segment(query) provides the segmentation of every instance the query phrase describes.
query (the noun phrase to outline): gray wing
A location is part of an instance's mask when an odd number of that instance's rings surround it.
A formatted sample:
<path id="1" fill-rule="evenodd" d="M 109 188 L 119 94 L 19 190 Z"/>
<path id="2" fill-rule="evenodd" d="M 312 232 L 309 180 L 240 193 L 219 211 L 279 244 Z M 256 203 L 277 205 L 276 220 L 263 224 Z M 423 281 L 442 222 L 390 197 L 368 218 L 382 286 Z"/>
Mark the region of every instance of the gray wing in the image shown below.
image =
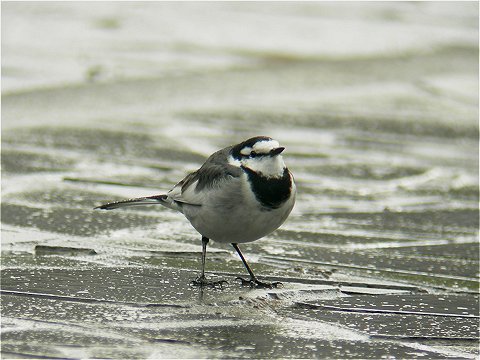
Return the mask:
<path id="1" fill-rule="evenodd" d="M 231 147 L 229 147 L 218 151 L 210 156 L 202 166 L 196 171 L 189 174 L 172 189 L 167 195 L 172 200 L 182 204 L 201 205 L 204 198 L 204 194 L 203 190 L 207 190 L 220 185 L 222 182 L 227 181 L 232 178 L 239 178 L 242 174 L 242 170 L 238 167 L 228 164 L 228 157 Z"/>
<path id="2" fill-rule="evenodd" d="M 229 147 L 216 152 L 211 155 L 202 166 L 201 168 L 185 177 L 178 185 L 182 185 L 182 191 L 186 191 L 193 183 L 197 182 L 195 189 L 196 191 L 200 191 L 204 189 L 208 189 L 215 186 L 219 182 L 229 177 L 240 177 L 243 171 L 238 167 L 228 164 L 228 157 L 231 147 Z"/>
<path id="3" fill-rule="evenodd" d="M 197 206 L 201 206 L 208 192 L 202 190 L 208 190 L 225 182 L 229 179 L 240 177 L 242 173 L 241 169 L 228 163 L 228 156 L 232 147 L 228 147 L 213 154 L 208 158 L 201 168 L 194 172 L 189 174 L 165 195 L 161 195 L 125 200 L 102 205 L 96 208 L 109 210 L 127 206 L 154 204 L 160 204 L 183 213 L 183 205 Z"/>

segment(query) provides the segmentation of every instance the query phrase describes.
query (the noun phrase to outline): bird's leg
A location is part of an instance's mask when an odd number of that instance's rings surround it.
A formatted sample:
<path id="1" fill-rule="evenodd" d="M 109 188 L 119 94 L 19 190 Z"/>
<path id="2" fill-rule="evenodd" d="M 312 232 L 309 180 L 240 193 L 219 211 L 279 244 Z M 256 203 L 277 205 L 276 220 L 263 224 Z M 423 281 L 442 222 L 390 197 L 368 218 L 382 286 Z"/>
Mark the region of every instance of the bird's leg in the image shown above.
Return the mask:
<path id="1" fill-rule="evenodd" d="M 209 240 L 209 239 L 203 236 L 202 237 L 202 247 L 201 270 L 201 274 L 197 280 L 201 281 L 202 282 L 206 282 L 205 272 L 206 254 L 207 247 Z"/>
<path id="2" fill-rule="evenodd" d="M 202 264 L 201 273 L 196 279 L 192 281 L 192 285 L 197 286 L 203 287 L 204 286 L 210 286 L 214 287 L 218 285 L 222 285 L 224 283 L 228 283 L 224 280 L 218 281 L 215 282 L 207 280 L 205 274 L 206 253 L 208 241 L 210 240 L 206 237 L 202 236 Z"/>
<path id="3" fill-rule="evenodd" d="M 257 279 L 250 267 L 246 261 L 238 246 L 238 244 L 234 243 L 231 244 L 237 252 L 241 259 L 250 276 L 250 280 L 245 280 L 245 279 L 241 277 L 237 277 L 237 279 L 241 280 L 243 286 L 244 285 L 248 285 L 253 288 L 275 288 L 282 284 L 283 283 L 277 282 L 270 283 L 266 282 L 262 282 Z"/>

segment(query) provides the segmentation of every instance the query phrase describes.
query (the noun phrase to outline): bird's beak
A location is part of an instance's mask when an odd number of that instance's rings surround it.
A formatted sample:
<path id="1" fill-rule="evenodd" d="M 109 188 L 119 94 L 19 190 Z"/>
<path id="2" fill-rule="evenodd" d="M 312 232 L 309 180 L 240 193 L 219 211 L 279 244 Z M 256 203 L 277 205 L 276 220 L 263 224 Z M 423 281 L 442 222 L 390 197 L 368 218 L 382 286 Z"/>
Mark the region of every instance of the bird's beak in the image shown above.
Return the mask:
<path id="1" fill-rule="evenodd" d="M 270 156 L 274 156 L 278 155 L 285 150 L 285 147 L 277 147 L 279 148 L 272 149 L 269 154 Z"/>

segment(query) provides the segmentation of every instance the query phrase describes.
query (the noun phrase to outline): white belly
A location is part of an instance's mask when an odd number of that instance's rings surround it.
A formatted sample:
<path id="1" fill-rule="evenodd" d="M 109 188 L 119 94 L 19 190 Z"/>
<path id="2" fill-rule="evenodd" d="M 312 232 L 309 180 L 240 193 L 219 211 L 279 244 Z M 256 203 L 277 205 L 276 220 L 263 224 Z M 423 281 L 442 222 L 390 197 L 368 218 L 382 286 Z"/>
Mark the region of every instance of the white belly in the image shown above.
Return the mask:
<path id="1" fill-rule="evenodd" d="M 269 234 L 278 228 L 286 219 L 293 208 L 295 200 L 295 185 L 292 186 L 292 194 L 288 200 L 280 207 L 276 209 L 267 209 L 260 206 L 249 188 L 240 186 L 240 182 L 235 185 L 221 191 L 214 189 L 210 190 L 201 207 L 189 207 L 184 209 L 184 214 L 198 232 L 204 236 L 215 241 L 229 243 L 240 243 L 251 242 Z"/>

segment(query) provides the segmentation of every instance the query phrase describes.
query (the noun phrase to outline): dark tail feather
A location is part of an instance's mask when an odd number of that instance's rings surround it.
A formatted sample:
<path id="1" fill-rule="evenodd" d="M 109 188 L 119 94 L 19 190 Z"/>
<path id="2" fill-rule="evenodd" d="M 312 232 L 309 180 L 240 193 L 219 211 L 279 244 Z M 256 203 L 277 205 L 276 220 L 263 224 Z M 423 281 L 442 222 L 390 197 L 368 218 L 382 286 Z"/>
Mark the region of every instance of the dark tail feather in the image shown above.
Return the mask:
<path id="1" fill-rule="evenodd" d="M 161 204 L 168 197 L 165 195 L 159 195 L 157 196 L 146 197 L 124 200 L 105 204 L 94 208 L 95 209 L 111 210 L 123 207 L 133 206 L 146 205 Z"/>

